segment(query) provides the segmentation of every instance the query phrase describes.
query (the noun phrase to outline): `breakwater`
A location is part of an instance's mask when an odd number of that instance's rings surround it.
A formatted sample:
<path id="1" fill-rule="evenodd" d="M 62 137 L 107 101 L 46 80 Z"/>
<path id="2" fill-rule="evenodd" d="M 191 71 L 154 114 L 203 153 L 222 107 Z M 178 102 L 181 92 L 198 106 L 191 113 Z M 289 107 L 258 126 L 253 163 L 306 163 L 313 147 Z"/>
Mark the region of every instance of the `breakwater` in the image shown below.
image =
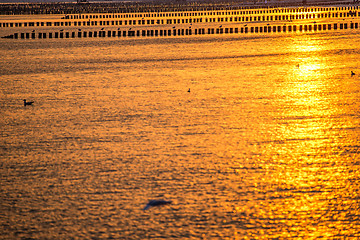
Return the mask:
<path id="1" fill-rule="evenodd" d="M 203 11 L 163 12 L 154 13 L 150 12 L 143 12 L 127 14 L 112 14 L 108 13 L 96 14 L 51 15 L 46 18 L 30 21 L 21 18 L 6 20 L 3 17 L 0 21 L 0 31 L 11 32 L 3 35 L 2 38 L 19 39 L 71 38 L 121 37 L 160 37 L 185 35 L 218 34 L 263 33 L 324 31 L 350 29 L 359 29 L 360 10 L 358 6 L 344 7 L 344 6 L 332 7 L 313 7 L 307 8 L 299 7 L 295 8 L 249 9 Z"/>
<path id="2" fill-rule="evenodd" d="M 66 32 L 62 31 L 50 32 L 39 32 L 15 33 L 2 38 L 21 39 L 28 39 L 65 38 L 87 38 L 120 37 L 156 37 L 177 36 L 194 35 L 217 34 L 236 34 L 259 33 L 275 33 L 298 32 L 314 32 L 351 29 L 359 29 L 360 23 L 356 22 L 352 22 L 348 23 L 317 24 L 291 25 L 257 26 L 247 27 L 248 26 L 239 27 L 196 28 L 194 29 L 189 28 L 169 29 L 133 30 L 111 30 L 103 31 L 105 30 L 93 31 L 78 31 Z"/>
<path id="3" fill-rule="evenodd" d="M 261 8 L 257 9 L 247 9 L 212 11 L 167 12 L 159 13 L 144 12 L 120 14 L 101 13 L 99 14 L 84 14 L 56 15 L 48 20 L 35 21 L 15 20 L 17 19 L 6 21 L 0 19 L 0 28 L 43 27 L 52 27 L 91 26 L 120 26 L 125 25 L 134 26 L 139 25 L 144 26 L 188 23 L 229 22 L 245 22 L 268 21 L 286 21 L 310 19 L 331 19 L 360 17 L 360 6 L 345 7 L 333 7 L 281 8 L 265 9 Z"/>
<path id="4" fill-rule="evenodd" d="M 38 3 L 18 3 L 0 4 L 0 15 L 21 15 L 28 14 L 32 15 L 55 14 L 73 14 L 96 13 L 103 13 L 106 8 L 106 13 L 127 13 L 150 12 L 158 13 L 159 12 L 175 12 L 194 11 L 225 10 L 242 9 L 271 8 L 303 6 L 301 7 L 318 6 L 341 5 L 357 5 L 359 0 L 274 0 L 270 1 L 264 0 L 259 0 L 255 1 L 251 0 L 234 1 L 230 0 L 218 2 L 219 1 L 206 0 L 197 2 L 187 1 L 138 1 L 134 2 L 130 1 L 116 2 L 96 2 L 92 1 L 85 4 L 75 4 L 74 2 Z"/>

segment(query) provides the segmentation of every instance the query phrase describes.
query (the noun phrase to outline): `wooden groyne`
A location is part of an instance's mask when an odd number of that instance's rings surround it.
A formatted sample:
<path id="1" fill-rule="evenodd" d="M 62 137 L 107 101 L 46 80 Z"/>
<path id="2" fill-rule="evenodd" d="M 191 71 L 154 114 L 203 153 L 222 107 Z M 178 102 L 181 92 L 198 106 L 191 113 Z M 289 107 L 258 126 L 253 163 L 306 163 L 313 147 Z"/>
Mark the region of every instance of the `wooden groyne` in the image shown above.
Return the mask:
<path id="1" fill-rule="evenodd" d="M 146 12 L 119 14 L 112 13 L 84 14 L 56 15 L 55 19 L 36 21 L 15 20 L 13 21 L 0 21 L 0 28 L 10 28 L 59 27 L 99 26 L 153 26 L 173 24 L 198 23 L 212 23 L 216 22 L 220 23 L 247 22 L 249 23 L 262 21 L 267 22 L 303 20 L 310 19 L 332 19 L 330 20 L 338 19 L 360 17 L 360 6 L 352 6 L 350 7 L 318 7 L 296 8 L 248 9 L 228 10 L 177 12 L 160 12 L 156 13 Z"/>
<path id="2" fill-rule="evenodd" d="M 217 34 L 267 33 L 292 32 L 326 31 L 359 28 L 360 6 L 334 6 L 332 7 L 320 7 L 272 8 L 244 9 L 200 11 L 166 12 L 111 13 L 59 15 L 44 15 L 37 21 L 26 20 L 32 18 L 21 17 L 6 21 L 0 20 L 0 33 L 5 32 L 3 38 L 20 39 L 71 38 L 136 37 L 158 37 L 190 35 Z"/>
<path id="3" fill-rule="evenodd" d="M 228 27 L 218 27 L 214 28 L 210 27 L 204 28 L 182 28 L 160 29 L 127 30 L 116 30 L 72 31 L 73 32 L 66 31 L 44 32 L 29 32 L 15 33 L 2 38 L 19 39 L 40 39 L 53 38 L 58 39 L 81 38 L 102 38 L 109 37 L 107 38 L 134 37 L 157 37 L 180 36 L 194 35 L 217 34 L 247 34 L 252 33 L 257 34 L 276 33 L 315 32 L 339 30 L 354 29 L 359 29 L 360 23 L 358 22 L 350 22 L 346 23 L 312 24 L 288 25 L 276 25 L 254 26 Z"/>
<path id="4" fill-rule="evenodd" d="M 58 1 L 54 3 L 46 3 L 45 1 L 37 3 L 16 3 L 0 4 L 0 15 L 22 15 L 67 14 L 101 13 L 105 11 L 108 13 L 128 13 L 151 12 L 157 13 L 162 12 L 174 12 L 195 11 L 204 10 L 202 11 L 219 10 L 248 9 L 263 8 L 298 7 L 320 6 L 343 5 L 357 5 L 359 0 L 274 0 L 268 1 L 270 0 L 240 0 L 214 1 L 210 0 L 198 1 L 174 1 L 159 1 L 155 0 L 153 1 L 89 1 L 85 4 L 76 4 L 73 2 L 64 2 Z"/>

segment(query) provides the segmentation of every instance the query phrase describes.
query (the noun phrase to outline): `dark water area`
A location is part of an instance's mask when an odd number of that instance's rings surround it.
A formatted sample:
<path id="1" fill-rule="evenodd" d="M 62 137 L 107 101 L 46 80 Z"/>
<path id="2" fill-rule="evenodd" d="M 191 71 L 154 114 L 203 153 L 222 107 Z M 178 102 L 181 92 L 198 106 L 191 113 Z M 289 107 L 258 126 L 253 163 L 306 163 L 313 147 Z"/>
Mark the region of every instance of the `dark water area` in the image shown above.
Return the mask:
<path id="1" fill-rule="evenodd" d="M 359 36 L 354 29 L 338 32 L 235 36 L 194 36 L 188 37 L 121 39 L 55 39 L 14 41 L 6 39 L 0 40 L 0 74 L 1 78 L 0 117 L 0 239 L 256 239 L 322 238 L 327 239 L 356 239 L 360 237 L 359 199 L 360 95 Z M 171 204 L 142 210 L 150 199 L 172 200 Z M 35 102 L 32 106 L 23 106 L 23 99 Z"/>

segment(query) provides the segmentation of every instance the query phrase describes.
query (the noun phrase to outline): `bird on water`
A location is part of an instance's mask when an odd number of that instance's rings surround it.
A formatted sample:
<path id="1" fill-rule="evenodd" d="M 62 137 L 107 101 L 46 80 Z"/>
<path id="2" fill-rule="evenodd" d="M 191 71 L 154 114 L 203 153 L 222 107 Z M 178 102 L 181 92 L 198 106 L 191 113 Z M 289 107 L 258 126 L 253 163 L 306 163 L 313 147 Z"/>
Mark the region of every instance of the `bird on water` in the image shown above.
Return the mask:
<path id="1" fill-rule="evenodd" d="M 146 210 L 150 208 L 151 207 L 165 205 L 173 203 L 171 202 L 173 201 L 159 200 L 150 200 L 144 208 L 143 210 Z"/>
<path id="2" fill-rule="evenodd" d="M 351 72 L 351 76 L 354 76 L 355 74 L 352 70 Z"/>
<path id="3" fill-rule="evenodd" d="M 24 106 L 32 105 L 34 102 L 33 101 L 27 102 L 26 99 L 22 100 L 24 101 Z"/>

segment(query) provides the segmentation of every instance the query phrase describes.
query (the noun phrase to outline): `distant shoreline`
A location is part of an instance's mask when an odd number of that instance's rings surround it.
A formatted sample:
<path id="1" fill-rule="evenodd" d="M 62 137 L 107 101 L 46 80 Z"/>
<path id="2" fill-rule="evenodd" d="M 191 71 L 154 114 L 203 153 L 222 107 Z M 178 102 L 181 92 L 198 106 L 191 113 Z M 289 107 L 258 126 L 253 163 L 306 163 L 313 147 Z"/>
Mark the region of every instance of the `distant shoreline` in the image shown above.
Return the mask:
<path id="1" fill-rule="evenodd" d="M 248 0 L 240 2 L 227 1 L 217 2 L 208 0 L 196 2 L 182 1 L 177 2 L 167 1 L 144 1 L 134 2 L 130 1 L 116 2 L 100 2 L 78 3 L 74 2 L 28 3 L 0 3 L 0 15 L 24 15 L 47 14 L 74 14 L 97 13 L 123 13 L 146 12 L 167 12 L 213 10 L 224 10 L 260 8 L 296 7 L 329 6 L 336 6 L 343 5 L 348 6 L 350 5 L 359 6 L 360 0 L 340 0 L 336 1 L 316 0 L 305 0 L 281 1 L 277 0 L 273 1 L 269 0 Z"/>

